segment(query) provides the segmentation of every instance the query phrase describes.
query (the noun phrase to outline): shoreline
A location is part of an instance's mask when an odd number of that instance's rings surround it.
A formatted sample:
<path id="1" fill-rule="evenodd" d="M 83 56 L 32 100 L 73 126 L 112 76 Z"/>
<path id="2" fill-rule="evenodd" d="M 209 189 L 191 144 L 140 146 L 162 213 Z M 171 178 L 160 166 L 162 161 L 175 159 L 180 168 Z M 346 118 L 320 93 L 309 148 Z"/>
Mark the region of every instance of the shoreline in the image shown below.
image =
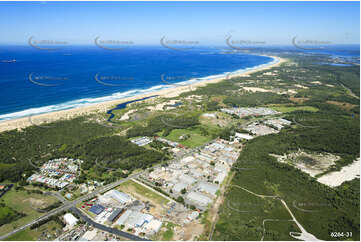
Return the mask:
<path id="1" fill-rule="evenodd" d="M 249 70 L 240 71 L 240 73 L 235 72 L 235 73 L 222 77 L 206 80 L 199 81 L 195 83 L 191 83 L 186 85 L 172 87 L 161 90 L 151 92 L 118 99 L 89 105 L 85 106 L 51 112 L 13 119 L 0 122 L 0 132 L 16 129 L 20 129 L 34 125 L 39 125 L 43 123 L 48 123 L 63 119 L 69 119 L 88 114 L 101 112 L 105 113 L 114 106 L 121 103 L 153 96 L 171 98 L 180 95 L 181 93 L 189 91 L 191 87 L 200 87 L 212 83 L 216 83 L 231 78 L 245 76 L 260 71 L 269 69 L 278 66 L 286 61 L 285 59 L 274 56 L 267 56 L 275 59 L 268 64 L 264 64 Z"/>

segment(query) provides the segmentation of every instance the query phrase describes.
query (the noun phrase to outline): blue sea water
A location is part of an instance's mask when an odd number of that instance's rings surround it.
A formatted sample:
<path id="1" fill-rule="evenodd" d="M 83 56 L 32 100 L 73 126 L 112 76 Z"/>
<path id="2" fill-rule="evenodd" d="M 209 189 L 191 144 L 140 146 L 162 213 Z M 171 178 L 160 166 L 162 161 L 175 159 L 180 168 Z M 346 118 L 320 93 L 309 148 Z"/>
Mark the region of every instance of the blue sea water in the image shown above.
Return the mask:
<path id="1" fill-rule="evenodd" d="M 69 47 L 51 51 L 35 49 L 29 46 L 0 46 L 0 121 L 77 107 L 132 96 L 166 88 L 173 87 L 173 83 L 192 82 L 227 75 L 228 73 L 239 72 L 275 61 L 271 57 L 243 54 L 228 54 L 216 49 L 202 48 L 183 51 L 179 51 L 158 47 L 136 47 L 125 49 L 121 51 L 114 51 L 89 46 Z"/>

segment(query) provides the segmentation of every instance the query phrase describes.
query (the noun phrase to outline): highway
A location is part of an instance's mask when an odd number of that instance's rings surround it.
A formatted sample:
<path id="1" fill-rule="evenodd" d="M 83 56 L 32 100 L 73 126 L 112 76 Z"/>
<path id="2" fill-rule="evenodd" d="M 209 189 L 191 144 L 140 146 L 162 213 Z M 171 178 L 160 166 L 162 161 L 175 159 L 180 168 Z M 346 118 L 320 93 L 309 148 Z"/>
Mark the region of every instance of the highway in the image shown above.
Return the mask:
<path id="1" fill-rule="evenodd" d="M 102 187 L 98 189 L 93 192 L 83 196 L 73 201 L 66 201 L 63 205 L 59 207 L 54 209 L 46 214 L 36 219 L 29 223 L 18 228 L 4 235 L 0 235 L 0 240 L 4 240 L 8 237 L 37 223 L 61 212 L 69 209 L 76 206 L 78 203 L 92 198 L 101 193 L 103 193 L 116 187 L 125 182 L 142 174 L 146 172 L 147 170 L 140 172 L 132 175 L 128 177 L 109 184 Z M 157 167 L 161 165 L 160 163 L 159 165 L 153 167 Z"/>
<path id="2" fill-rule="evenodd" d="M 114 188 L 127 181 L 134 178 L 147 172 L 148 169 L 134 174 L 129 176 L 128 177 L 106 185 L 88 194 L 78 198 L 72 201 L 68 201 L 63 198 L 56 193 L 52 193 L 51 195 L 55 196 L 60 199 L 63 203 L 63 205 L 50 211 L 46 214 L 38 218 L 27 224 L 15 229 L 7 234 L 0 236 L 0 240 L 4 240 L 8 237 L 37 223 L 61 212 L 77 206 L 75 205 L 81 202 L 88 200 L 94 197 L 99 194 L 103 193 Z M 177 161 L 190 153 L 194 152 L 194 149 L 190 149 L 179 156 L 172 160 L 172 163 Z M 153 169 L 161 166 L 163 164 L 159 164 L 152 167 Z"/>
<path id="3" fill-rule="evenodd" d="M 114 188 L 127 181 L 145 173 L 152 168 L 158 168 L 163 164 L 159 164 L 140 172 L 136 173 L 125 178 L 101 187 L 92 192 L 88 194 L 78 198 L 72 201 L 68 201 L 63 198 L 60 194 L 56 193 L 50 194 L 60 199 L 63 203 L 63 205 L 50 211 L 46 214 L 38 218 L 27 224 L 15 229 L 7 234 L 0 236 L 0 240 L 4 240 L 8 237 L 33 225 L 52 216 L 76 206 L 80 202 L 88 200 L 94 197 L 99 194 L 103 193 Z M 194 152 L 198 149 L 205 146 L 214 141 L 212 140 L 201 146 L 196 148 L 186 150 L 181 152 L 181 154 L 174 158 L 171 163 L 179 161 L 182 158 Z"/>

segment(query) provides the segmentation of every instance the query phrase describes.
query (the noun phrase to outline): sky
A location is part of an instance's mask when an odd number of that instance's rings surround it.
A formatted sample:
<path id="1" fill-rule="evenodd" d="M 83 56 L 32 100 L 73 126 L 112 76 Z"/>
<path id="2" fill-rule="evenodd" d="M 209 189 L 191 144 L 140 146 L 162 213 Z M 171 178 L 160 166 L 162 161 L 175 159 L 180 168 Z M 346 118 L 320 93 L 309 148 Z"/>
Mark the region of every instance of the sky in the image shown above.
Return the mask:
<path id="1" fill-rule="evenodd" d="M 360 2 L 355 2 L 0 2 L 0 27 L 1 31 L 0 44 L 27 44 L 29 38 L 40 40 L 65 41 L 69 44 L 75 44 L 92 45 L 96 37 L 106 40 L 131 41 L 136 44 L 145 45 L 157 45 L 162 37 L 169 40 L 194 41 L 206 45 L 222 45 L 227 37 L 231 36 L 235 40 L 262 42 L 268 44 L 291 44 L 292 38 L 296 36 L 301 40 L 327 41 L 333 44 L 358 44 L 360 39 Z"/>

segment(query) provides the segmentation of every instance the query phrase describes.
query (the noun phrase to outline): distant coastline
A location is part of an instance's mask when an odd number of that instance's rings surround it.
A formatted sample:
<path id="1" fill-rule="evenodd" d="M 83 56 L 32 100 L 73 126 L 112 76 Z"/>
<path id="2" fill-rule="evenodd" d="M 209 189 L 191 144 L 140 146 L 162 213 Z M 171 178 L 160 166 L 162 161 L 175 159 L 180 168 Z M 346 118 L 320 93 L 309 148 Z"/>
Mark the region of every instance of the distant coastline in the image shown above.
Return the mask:
<path id="1" fill-rule="evenodd" d="M 99 103 L 87 104 L 86 105 L 64 110 L 49 112 L 45 112 L 41 114 L 34 115 L 1 121 L 0 122 L 0 132 L 7 131 L 5 130 L 19 129 L 34 125 L 35 123 L 39 125 L 45 123 L 56 121 L 56 120 L 73 118 L 79 116 L 99 112 L 106 113 L 114 106 L 122 103 L 145 98 L 152 96 L 171 97 L 175 97 L 184 92 L 189 91 L 190 86 L 195 87 L 203 86 L 210 83 L 215 83 L 229 78 L 246 75 L 277 66 L 286 61 L 280 57 L 270 56 L 266 56 L 274 59 L 271 62 L 250 68 L 241 69 L 227 74 L 210 76 L 206 79 L 200 78 L 196 80 L 192 80 L 171 85 L 169 86 L 176 86 L 166 88 L 158 86 L 155 86 L 143 91 L 141 94 L 131 96 L 132 91 L 126 92 L 124 96 L 117 99 L 106 101 L 106 97 L 99 98 Z M 105 102 L 101 100 L 105 98 Z M 47 107 L 43 107 L 45 111 Z"/>

